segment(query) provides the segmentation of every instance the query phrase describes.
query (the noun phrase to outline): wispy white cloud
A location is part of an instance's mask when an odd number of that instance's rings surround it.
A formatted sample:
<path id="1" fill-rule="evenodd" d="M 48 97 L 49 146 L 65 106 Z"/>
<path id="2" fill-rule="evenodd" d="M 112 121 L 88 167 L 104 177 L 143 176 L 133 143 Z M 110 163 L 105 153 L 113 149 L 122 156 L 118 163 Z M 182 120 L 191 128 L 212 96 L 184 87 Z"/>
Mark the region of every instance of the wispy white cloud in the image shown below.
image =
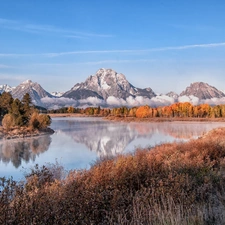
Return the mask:
<path id="1" fill-rule="evenodd" d="M 37 54 L 21 54 L 13 53 L 9 54 L 5 53 L 0 53 L 0 57 L 29 57 L 33 56 L 50 57 L 58 57 L 68 55 L 90 54 L 101 54 L 120 53 L 129 53 L 131 54 L 152 52 L 169 51 L 174 51 L 179 50 L 177 51 L 183 50 L 199 48 L 210 48 L 225 47 L 225 42 L 222 42 L 218 43 L 198 44 L 191 45 L 187 45 L 168 47 L 155 48 L 145 49 L 133 49 L 127 50 L 129 49 L 113 50 L 89 50 L 79 51 L 61 52 L 57 52 Z"/>
<path id="2" fill-rule="evenodd" d="M 16 30 L 24 32 L 42 34 L 49 34 L 47 35 L 55 34 L 59 34 L 63 37 L 78 38 L 99 37 L 105 38 L 108 37 L 113 37 L 113 35 L 105 34 L 94 33 L 86 32 L 76 31 L 69 29 L 65 29 L 53 26 L 47 25 L 30 24 L 22 22 L 23 21 L 10 20 L 2 18 L 0 18 L 0 27 L 5 29 Z"/>
<path id="3" fill-rule="evenodd" d="M 225 42 L 220 42 L 222 43 L 216 43 L 202 44 L 186 45 L 180 46 L 166 47 L 156 48 L 133 50 L 126 50 L 128 49 L 122 50 L 99 50 L 81 51 L 62 52 L 56 53 L 46 53 L 42 55 L 44 55 L 48 57 L 54 57 L 66 55 L 83 54 L 94 54 L 99 53 L 103 54 L 112 53 L 136 53 L 155 52 L 165 51 L 178 50 L 183 50 L 197 48 L 206 48 L 225 47 Z"/>
<path id="4" fill-rule="evenodd" d="M 31 66 L 35 65 L 36 66 L 54 66 L 61 67 L 66 66 L 83 65 L 98 65 L 110 63 L 110 64 L 119 63 L 135 63 L 144 62 L 142 63 L 149 62 L 154 62 L 157 60 L 153 59 L 140 59 L 134 60 L 126 59 L 123 59 L 119 60 L 110 60 L 92 61 L 83 62 L 65 63 L 40 63 L 30 64 Z"/>

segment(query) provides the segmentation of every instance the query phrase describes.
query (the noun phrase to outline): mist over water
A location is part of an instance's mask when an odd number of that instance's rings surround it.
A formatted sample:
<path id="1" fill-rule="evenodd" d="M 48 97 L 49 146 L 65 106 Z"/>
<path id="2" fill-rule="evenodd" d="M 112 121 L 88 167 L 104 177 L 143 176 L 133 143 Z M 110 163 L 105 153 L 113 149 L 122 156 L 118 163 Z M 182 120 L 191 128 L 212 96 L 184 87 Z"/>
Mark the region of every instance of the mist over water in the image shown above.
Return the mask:
<path id="1" fill-rule="evenodd" d="M 213 122 L 175 122 L 133 123 L 113 122 L 104 120 L 100 118 L 53 118 L 51 127 L 55 130 L 54 134 L 31 138 L 8 140 L 0 139 L 0 177 L 5 176 L 13 176 L 15 180 L 22 178 L 24 172 L 28 172 L 35 164 L 43 165 L 49 163 L 55 163 L 56 161 L 63 165 L 67 170 L 74 169 L 88 169 L 93 162 L 100 157 L 109 156 L 113 156 L 117 154 L 123 154 L 134 151 L 135 148 L 140 147 L 142 148 L 156 145 L 164 142 L 183 141 L 198 137 L 212 129 L 218 127 L 225 126 L 225 123 Z"/>

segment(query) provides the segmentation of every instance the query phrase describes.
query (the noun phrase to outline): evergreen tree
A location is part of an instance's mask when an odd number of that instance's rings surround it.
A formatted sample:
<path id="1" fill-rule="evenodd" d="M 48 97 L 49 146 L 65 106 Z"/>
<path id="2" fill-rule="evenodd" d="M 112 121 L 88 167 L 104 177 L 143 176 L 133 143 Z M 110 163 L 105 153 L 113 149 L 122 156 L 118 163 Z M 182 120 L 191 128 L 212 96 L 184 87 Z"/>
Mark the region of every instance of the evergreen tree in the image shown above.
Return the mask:
<path id="1" fill-rule="evenodd" d="M 15 99 L 12 104 L 10 109 L 9 112 L 13 117 L 15 122 L 15 125 L 22 126 L 26 124 L 25 113 L 23 107 L 23 105 L 19 99 Z"/>
<path id="2" fill-rule="evenodd" d="M 30 93 L 26 93 L 23 97 L 21 101 L 22 102 L 25 113 L 30 115 L 31 114 L 31 110 L 33 107 L 32 100 L 29 94 Z"/>
<path id="3" fill-rule="evenodd" d="M 1 115 L 0 116 L 3 116 L 9 112 L 11 108 L 12 102 L 13 104 L 13 99 L 11 94 L 6 92 L 3 92 L 1 96 L 0 97 L 0 104 L 1 112 L 0 110 Z"/>

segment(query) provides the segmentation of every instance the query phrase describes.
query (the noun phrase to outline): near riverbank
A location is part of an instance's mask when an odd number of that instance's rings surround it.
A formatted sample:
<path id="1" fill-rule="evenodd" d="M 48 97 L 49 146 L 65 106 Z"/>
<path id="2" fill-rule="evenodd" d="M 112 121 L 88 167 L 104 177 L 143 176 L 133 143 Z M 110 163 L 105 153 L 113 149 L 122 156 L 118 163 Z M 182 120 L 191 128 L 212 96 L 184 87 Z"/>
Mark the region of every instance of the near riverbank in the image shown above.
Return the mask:
<path id="1" fill-rule="evenodd" d="M 44 128 L 40 129 L 32 130 L 27 127 L 15 127 L 11 129 L 7 130 L 0 126 L 0 139 L 2 138 L 9 139 L 22 138 L 29 137 L 33 137 L 48 134 L 53 134 L 54 132 L 54 130 L 48 127 L 49 128 Z"/>
<path id="2" fill-rule="evenodd" d="M 200 138 L 181 143 L 166 143 L 152 148 L 138 149 L 133 153 L 99 160 L 88 170 L 74 170 L 66 174 L 60 165 L 53 165 L 40 167 L 36 166 L 26 177 L 25 183 L 17 182 L 0 178 L 0 223 L 15 224 L 107 224 L 135 225 L 140 224 L 157 224 L 161 225 L 168 224 L 179 225 L 196 224 L 200 225 L 209 224 L 224 224 L 225 218 L 225 144 L 224 140 L 225 134 L 225 128 L 218 128 L 209 132 Z"/>

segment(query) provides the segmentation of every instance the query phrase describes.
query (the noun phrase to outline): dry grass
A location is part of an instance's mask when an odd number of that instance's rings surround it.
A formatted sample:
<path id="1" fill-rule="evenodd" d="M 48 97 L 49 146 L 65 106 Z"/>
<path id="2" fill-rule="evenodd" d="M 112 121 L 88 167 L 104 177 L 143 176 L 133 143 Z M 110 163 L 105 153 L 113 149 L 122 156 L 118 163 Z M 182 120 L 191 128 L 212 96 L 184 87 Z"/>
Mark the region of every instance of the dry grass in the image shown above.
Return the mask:
<path id="1" fill-rule="evenodd" d="M 25 183 L 17 183 L 11 180 L 0 180 L 0 224 L 119 224 L 123 225 L 128 224 L 138 225 L 143 224 L 175 224 L 179 225 L 200 224 L 224 224 L 225 218 L 225 128 L 220 128 L 212 131 L 201 138 L 184 143 L 163 144 L 151 149 L 138 149 L 132 154 L 118 156 L 112 159 L 102 159 L 95 163 L 90 170 L 72 171 L 64 178 L 62 178 L 63 170 L 58 166 L 48 166 L 40 168 L 35 168 L 27 178 Z"/>

